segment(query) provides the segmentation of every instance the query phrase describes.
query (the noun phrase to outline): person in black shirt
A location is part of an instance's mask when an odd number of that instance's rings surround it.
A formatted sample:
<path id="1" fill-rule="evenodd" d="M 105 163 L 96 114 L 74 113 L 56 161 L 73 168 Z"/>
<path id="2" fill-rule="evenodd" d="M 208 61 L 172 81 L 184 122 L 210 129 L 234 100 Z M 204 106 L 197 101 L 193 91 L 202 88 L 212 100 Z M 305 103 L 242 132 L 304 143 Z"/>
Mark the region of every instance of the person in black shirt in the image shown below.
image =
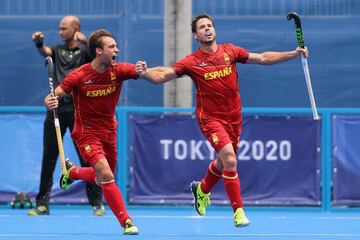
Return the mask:
<path id="1" fill-rule="evenodd" d="M 80 32 L 80 20 L 75 16 L 64 16 L 60 22 L 59 29 L 59 35 L 64 43 L 61 45 L 56 45 L 49 47 L 44 44 L 44 35 L 41 31 L 33 33 L 32 38 L 40 54 L 45 57 L 51 56 L 54 63 L 54 88 L 56 88 L 68 73 L 85 63 L 89 63 L 92 59 L 86 43 L 86 36 Z M 53 183 L 53 174 L 55 170 L 57 158 L 59 154 L 53 116 L 52 111 L 47 111 L 44 126 L 43 149 L 43 156 L 39 192 L 36 197 L 36 207 L 28 211 L 28 216 L 49 215 L 49 203 L 51 190 Z M 71 95 L 66 95 L 63 99 L 59 101 L 58 113 L 62 135 L 63 137 L 68 127 L 72 132 L 74 121 L 74 107 Z M 96 184 L 86 184 L 86 191 L 89 202 L 92 206 L 94 215 L 99 216 L 105 215 L 105 210 L 102 201 L 102 195 L 101 190 Z M 87 166 L 83 161 L 75 144 L 74 143 L 80 162 L 81 166 Z"/>

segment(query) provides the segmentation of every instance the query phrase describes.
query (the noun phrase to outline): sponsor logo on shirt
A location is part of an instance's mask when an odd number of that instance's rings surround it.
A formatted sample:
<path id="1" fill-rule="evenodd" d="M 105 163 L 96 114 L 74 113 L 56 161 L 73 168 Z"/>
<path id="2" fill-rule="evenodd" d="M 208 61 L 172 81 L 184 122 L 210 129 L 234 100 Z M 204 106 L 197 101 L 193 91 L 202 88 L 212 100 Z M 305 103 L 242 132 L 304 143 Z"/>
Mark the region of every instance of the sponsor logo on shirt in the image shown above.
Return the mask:
<path id="1" fill-rule="evenodd" d="M 92 84 L 94 82 L 92 80 L 88 80 L 83 83 L 85 84 Z"/>
<path id="2" fill-rule="evenodd" d="M 203 62 L 197 66 L 201 67 L 205 67 L 209 65 L 205 62 Z"/>
<path id="3" fill-rule="evenodd" d="M 232 74 L 232 70 L 230 65 L 229 67 L 225 67 L 224 69 L 216 71 L 210 72 L 204 74 L 204 80 L 212 80 L 218 78 L 225 77 Z"/>
<path id="4" fill-rule="evenodd" d="M 106 96 L 115 92 L 116 90 L 116 86 L 111 86 L 105 89 L 91 90 L 86 92 L 86 96 L 89 97 L 95 97 Z"/>

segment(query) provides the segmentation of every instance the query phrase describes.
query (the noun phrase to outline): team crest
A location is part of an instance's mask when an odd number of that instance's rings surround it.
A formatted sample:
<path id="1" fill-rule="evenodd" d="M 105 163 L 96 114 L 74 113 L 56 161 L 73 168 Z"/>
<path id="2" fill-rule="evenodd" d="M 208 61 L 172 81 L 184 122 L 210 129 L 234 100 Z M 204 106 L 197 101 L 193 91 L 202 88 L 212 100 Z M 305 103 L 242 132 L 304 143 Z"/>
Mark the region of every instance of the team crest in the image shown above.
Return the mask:
<path id="1" fill-rule="evenodd" d="M 89 153 L 91 150 L 91 146 L 89 144 L 85 144 L 84 147 L 86 152 Z"/>
<path id="2" fill-rule="evenodd" d="M 213 134 L 212 135 L 212 140 L 215 145 L 216 145 L 220 142 L 219 141 L 218 137 L 216 133 L 215 133 Z"/>
<path id="3" fill-rule="evenodd" d="M 224 53 L 224 60 L 227 65 L 230 65 L 230 59 L 227 53 Z"/>
<path id="4" fill-rule="evenodd" d="M 111 81 L 115 81 L 116 79 L 116 77 L 114 73 L 112 72 L 110 73 Z"/>

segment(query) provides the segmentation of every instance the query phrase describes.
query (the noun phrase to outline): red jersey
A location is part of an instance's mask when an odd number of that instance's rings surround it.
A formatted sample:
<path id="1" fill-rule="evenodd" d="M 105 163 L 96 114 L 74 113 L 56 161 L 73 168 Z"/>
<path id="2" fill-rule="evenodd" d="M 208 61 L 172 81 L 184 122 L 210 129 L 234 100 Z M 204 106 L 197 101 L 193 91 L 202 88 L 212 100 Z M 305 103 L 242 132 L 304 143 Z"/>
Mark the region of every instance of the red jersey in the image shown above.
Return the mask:
<path id="1" fill-rule="evenodd" d="M 219 44 L 216 52 L 212 54 L 207 53 L 199 49 L 196 51 L 175 63 L 172 67 L 178 77 L 183 75 L 187 75 L 192 78 L 197 91 L 196 95 L 197 103 L 196 112 L 197 116 L 200 121 L 207 119 L 208 117 L 215 118 L 231 123 L 240 123 L 242 118 L 241 115 L 241 102 L 239 90 L 236 62 L 246 63 L 249 55 L 248 51 L 242 48 L 229 44 Z"/>
<path id="2" fill-rule="evenodd" d="M 64 91 L 68 93 L 72 92 L 75 110 L 75 129 L 82 131 L 86 129 L 91 130 L 102 130 L 106 129 L 110 130 L 114 130 L 116 126 L 116 121 L 114 116 L 116 107 L 119 97 L 123 81 L 130 79 L 134 79 L 138 78 L 134 65 L 127 63 L 118 63 L 114 66 L 109 68 L 103 73 L 96 72 L 90 64 L 85 64 L 68 74 L 60 86 Z"/>

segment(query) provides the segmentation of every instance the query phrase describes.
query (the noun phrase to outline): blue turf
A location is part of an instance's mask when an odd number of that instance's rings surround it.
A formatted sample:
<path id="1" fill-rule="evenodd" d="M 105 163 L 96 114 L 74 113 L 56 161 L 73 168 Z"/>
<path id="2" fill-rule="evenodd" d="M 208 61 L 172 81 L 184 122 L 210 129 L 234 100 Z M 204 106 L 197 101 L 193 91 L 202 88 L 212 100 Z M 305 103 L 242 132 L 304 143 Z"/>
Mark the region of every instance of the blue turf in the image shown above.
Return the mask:
<path id="1" fill-rule="evenodd" d="M 140 230 L 140 236 L 123 236 L 122 231 L 116 219 L 108 208 L 106 217 L 94 217 L 89 206 L 52 206 L 50 216 L 34 217 L 27 216 L 27 210 L 11 209 L 3 204 L 0 208 L 0 239 L 36 239 L 89 240 L 102 239 L 106 240 L 119 239 L 188 239 L 192 240 L 207 239 L 252 239 L 256 240 L 271 239 L 309 239 L 313 240 L 324 239 L 360 239 L 360 211 L 355 210 L 327 212 L 322 212 L 318 210 L 300 209 L 290 209 L 250 208 L 246 210 L 248 217 L 251 222 L 250 226 L 245 228 L 237 228 L 233 226 L 232 212 L 230 208 L 220 207 L 211 207 L 205 217 L 199 217 L 191 207 L 158 207 L 130 206 L 129 211 Z"/>

